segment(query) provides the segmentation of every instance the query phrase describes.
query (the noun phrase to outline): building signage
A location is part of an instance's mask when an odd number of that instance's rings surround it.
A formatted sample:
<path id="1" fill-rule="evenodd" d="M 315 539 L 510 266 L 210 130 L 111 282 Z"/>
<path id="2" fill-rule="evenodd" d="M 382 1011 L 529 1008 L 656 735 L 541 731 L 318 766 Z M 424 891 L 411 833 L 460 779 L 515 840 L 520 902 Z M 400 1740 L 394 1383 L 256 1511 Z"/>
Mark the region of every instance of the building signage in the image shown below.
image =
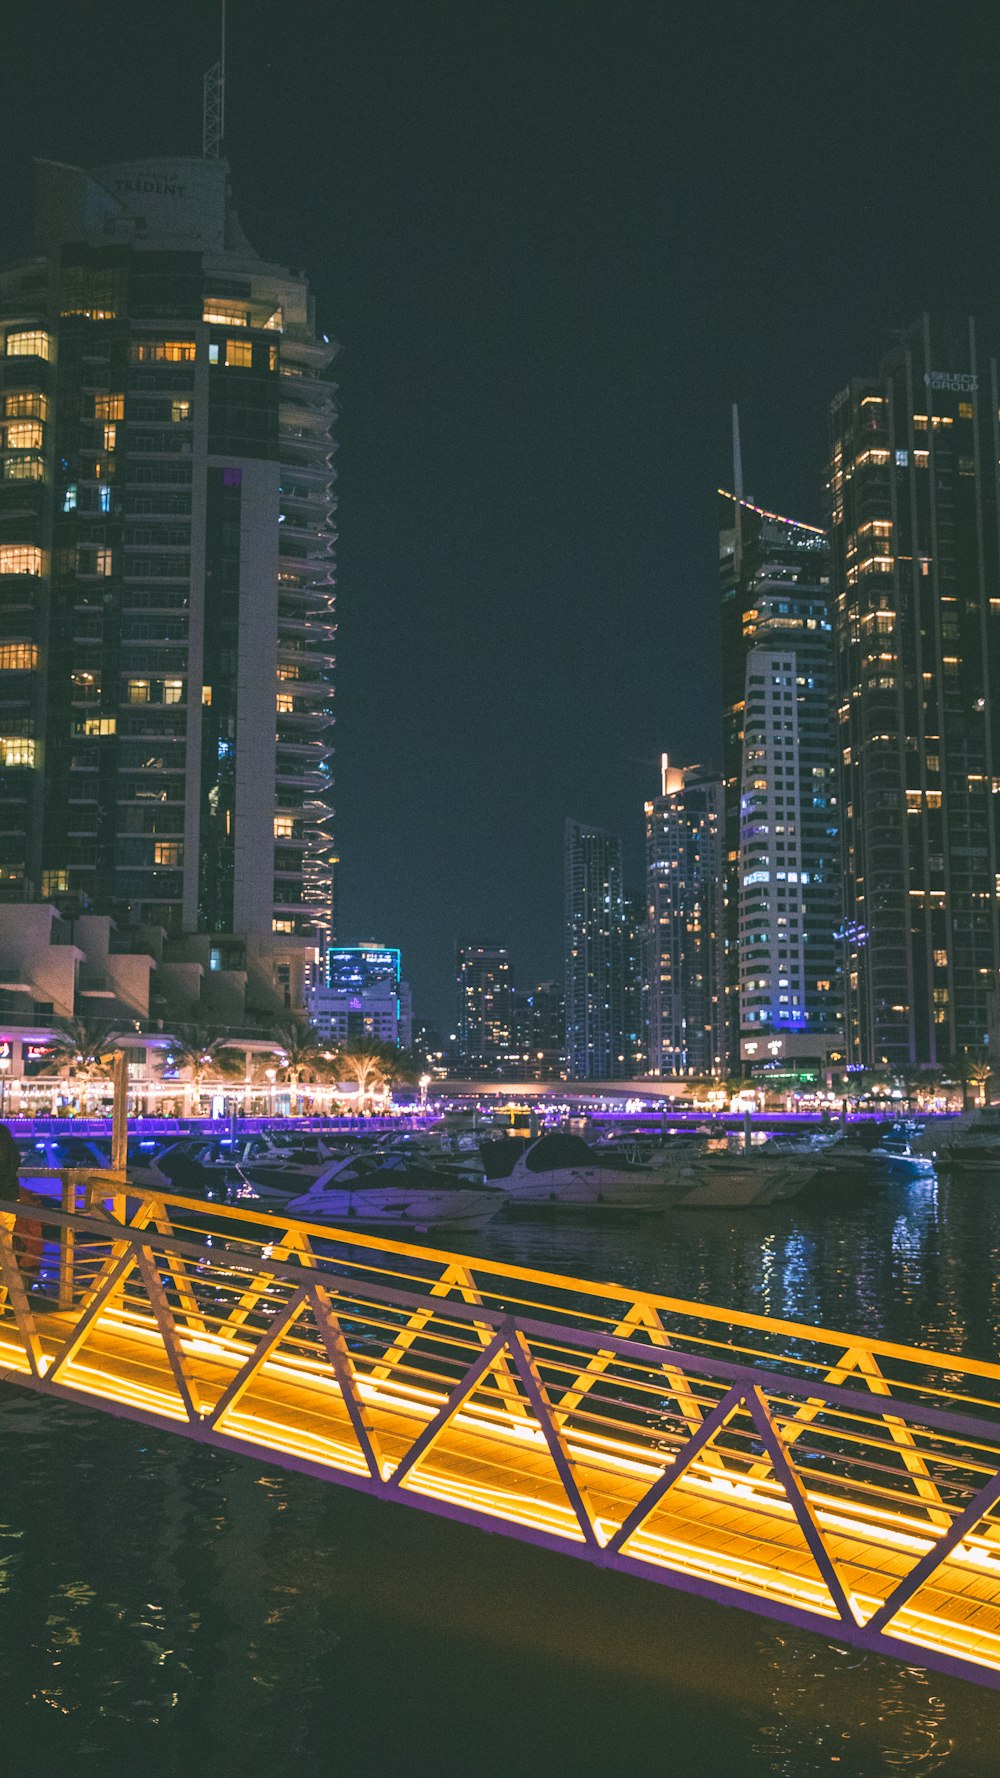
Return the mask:
<path id="1" fill-rule="evenodd" d="M 931 390 L 946 390 L 961 393 L 975 392 L 979 384 L 976 374 L 931 370 L 924 373 L 924 385 Z"/>

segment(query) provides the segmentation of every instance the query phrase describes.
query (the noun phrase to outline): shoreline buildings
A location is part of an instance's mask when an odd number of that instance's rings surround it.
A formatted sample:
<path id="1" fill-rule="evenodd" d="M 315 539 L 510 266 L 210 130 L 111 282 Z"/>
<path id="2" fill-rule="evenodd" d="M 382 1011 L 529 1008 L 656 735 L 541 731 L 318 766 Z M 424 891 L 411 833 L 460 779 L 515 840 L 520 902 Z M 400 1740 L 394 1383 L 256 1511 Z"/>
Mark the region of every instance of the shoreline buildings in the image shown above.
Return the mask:
<path id="1" fill-rule="evenodd" d="M 666 754 L 661 757 L 661 794 L 645 803 L 647 926 L 645 973 L 648 997 L 647 1073 L 654 1076 L 718 1075 L 725 1072 L 725 1020 L 722 964 L 724 911 L 722 860 L 723 798 L 721 781 L 699 767 L 673 768 Z"/>
<path id="2" fill-rule="evenodd" d="M 0 899 L 50 902 L 66 915 L 86 909 L 168 934 L 276 935 L 289 943 L 323 947 L 332 932 L 331 746 L 334 645 L 331 345 L 317 333 L 309 287 L 301 277 L 260 258 L 242 234 L 221 160 L 170 158 L 84 169 L 40 163 L 35 250 L 0 272 Z"/>
<path id="3" fill-rule="evenodd" d="M 828 1063 L 843 1061 L 842 998 L 837 936 L 842 922 L 840 840 L 835 742 L 830 547 L 822 530 L 762 509 L 741 496 L 738 471 L 736 493 L 721 490 L 720 567 L 722 612 L 726 1046 L 729 1072 L 767 1073 L 773 1084 L 794 1086 L 820 1079 Z"/>
<path id="4" fill-rule="evenodd" d="M 1000 973 L 1000 832 L 1000 738 L 995 703 L 1000 687 L 1000 533 L 997 482 L 1000 441 L 997 366 L 980 347 L 974 320 L 923 316 L 900 340 L 873 377 L 853 380 L 832 405 L 829 488 L 836 599 L 840 750 L 844 789 L 848 1052 L 853 1064 L 940 1065 L 987 1041 Z"/>
<path id="5" fill-rule="evenodd" d="M 504 946 L 458 944 L 456 955 L 457 1018 L 455 1048 L 455 1066 L 463 1078 L 514 1078 L 517 1072 L 517 1039 L 515 998 L 510 951 Z"/>
<path id="6" fill-rule="evenodd" d="M 566 943 L 565 978 L 566 1069 L 571 1080 L 623 1078 L 628 1072 L 625 1050 L 625 920 L 621 839 L 603 830 L 567 818 L 564 843 Z"/>
<path id="7" fill-rule="evenodd" d="M 401 977 L 400 950 L 371 941 L 360 945 L 328 947 L 322 966 L 323 979 L 309 990 L 306 998 L 309 1019 L 320 1036 L 329 1043 L 342 1044 L 368 1038 L 410 1049 L 412 1042 L 412 1004 L 409 986 Z"/>

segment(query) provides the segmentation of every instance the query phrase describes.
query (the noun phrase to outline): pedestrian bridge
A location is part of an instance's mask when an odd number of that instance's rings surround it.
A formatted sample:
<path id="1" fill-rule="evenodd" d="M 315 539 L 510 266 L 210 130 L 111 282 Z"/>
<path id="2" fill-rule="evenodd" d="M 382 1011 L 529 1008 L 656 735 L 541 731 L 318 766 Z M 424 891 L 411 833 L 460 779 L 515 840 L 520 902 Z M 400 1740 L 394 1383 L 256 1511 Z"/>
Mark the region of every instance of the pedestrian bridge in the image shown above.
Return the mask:
<path id="1" fill-rule="evenodd" d="M 780 1620 L 848 1644 L 1000 1686 L 1000 1366 L 600 1283 L 475 1259 L 237 1208 L 123 1187 L 121 1174 L 65 1173 L 50 1209 L 0 1201 L 0 1378 L 56 1400 L 86 1404 L 211 1445 L 453 1518 Z"/>

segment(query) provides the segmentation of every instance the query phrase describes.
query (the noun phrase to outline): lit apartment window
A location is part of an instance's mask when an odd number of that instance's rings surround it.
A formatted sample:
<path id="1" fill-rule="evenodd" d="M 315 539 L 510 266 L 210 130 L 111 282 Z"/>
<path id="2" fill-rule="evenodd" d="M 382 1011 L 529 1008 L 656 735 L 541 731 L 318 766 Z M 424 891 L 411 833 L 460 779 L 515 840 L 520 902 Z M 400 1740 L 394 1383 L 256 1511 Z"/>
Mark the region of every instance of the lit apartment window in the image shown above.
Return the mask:
<path id="1" fill-rule="evenodd" d="M 227 339 L 226 344 L 225 362 L 227 367 L 250 367 L 252 363 L 252 344 L 249 340 Z"/>
<path id="2" fill-rule="evenodd" d="M 23 574 L 37 576 L 42 574 L 42 552 L 40 547 L 16 544 L 0 545 L 0 575 Z"/>
<path id="3" fill-rule="evenodd" d="M 182 340 L 151 340 L 147 341 L 133 341 L 130 348 L 130 358 L 132 363 L 161 362 L 193 362 L 196 355 L 195 341 Z"/>
<path id="4" fill-rule="evenodd" d="M 184 681 L 179 679 L 168 679 L 163 682 L 163 703 L 168 704 L 177 704 L 182 702 L 184 693 Z"/>
<path id="5" fill-rule="evenodd" d="M 49 333 L 39 330 L 11 332 L 6 337 L 5 351 L 7 356 L 36 356 L 48 361 L 52 355 L 52 341 Z"/>
<path id="6" fill-rule="evenodd" d="M 124 420 L 124 394 L 117 393 L 95 396 L 94 405 L 94 416 L 96 420 L 111 422 Z"/>
<path id="7" fill-rule="evenodd" d="M 60 892 L 68 892 L 69 886 L 69 874 L 66 868 L 43 870 L 41 874 L 41 893 L 43 897 Z"/>
<path id="8" fill-rule="evenodd" d="M 27 642 L 11 642 L 0 645 L 0 670 L 13 671 L 21 671 L 32 670 L 37 666 L 38 650 L 35 644 Z"/>
<path id="9" fill-rule="evenodd" d="M 38 450 L 43 447 L 43 429 L 41 421 L 26 419 L 11 421 L 6 428 L 6 444 L 9 449 Z"/>
<path id="10" fill-rule="evenodd" d="M 290 934 L 294 932 L 294 924 L 292 920 L 276 918 L 272 920 L 272 931 L 282 933 Z"/>
<path id="11" fill-rule="evenodd" d="M 212 689 L 211 685 L 204 685 L 202 688 L 202 706 L 211 706 L 212 702 Z"/>
<path id="12" fill-rule="evenodd" d="M 22 480 L 41 481 L 45 479 L 45 465 L 40 455 L 28 455 L 8 457 L 4 459 L 3 470 L 4 479 L 10 481 Z"/>
<path id="13" fill-rule="evenodd" d="M 183 864 L 183 841 L 170 840 L 154 842 L 154 864 L 160 866 L 176 867 Z"/>
<path id="14" fill-rule="evenodd" d="M 128 702 L 132 704 L 144 704 L 150 702 L 150 680 L 142 678 L 136 678 L 128 680 Z"/>
<path id="15" fill-rule="evenodd" d="M 115 423 L 109 423 L 104 425 L 103 430 L 103 449 L 107 452 L 112 452 L 116 449 L 117 435 L 117 427 Z"/>
<path id="16" fill-rule="evenodd" d="M 23 766 L 33 767 L 35 762 L 35 740 L 22 736 L 0 736 L 0 763 L 6 767 Z"/>
<path id="17" fill-rule="evenodd" d="M 38 391 L 8 391 L 3 398 L 3 413 L 5 418 L 16 418 L 29 417 L 44 421 L 48 416 L 48 401 L 46 396 Z"/>
<path id="18" fill-rule="evenodd" d="M 282 692 L 276 693 L 276 709 L 278 713 L 291 713 L 294 709 L 294 699 L 292 693 Z"/>
<path id="19" fill-rule="evenodd" d="M 89 736 L 107 736 L 116 734 L 116 718 L 112 716 L 85 718 L 78 728 L 79 733 Z"/>
<path id="20" fill-rule="evenodd" d="M 203 308 L 203 322 L 226 326 L 236 326 L 245 327 L 249 325 L 249 311 L 245 306 L 207 298 Z"/>
<path id="21" fill-rule="evenodd" d="M 279 839 L 289 839 L 293 837 L 294 825 L 294 818 L 290 815 L 275 815 L 274 820 L 274 838 Z"/>
<path id="22" fill-rule="evenodd" d="M 264 323 L 265 329 L 279 332 L 283 331 L 283 310 L 279 305 Z"/>
<path id="23" fill-rule="evenodd" d="M 276 344 L 270 344 L 268 348 L 268 359 L 269 369 L 272 373 L 278 369 L 279 357 L 279 352 Z"/>
<path id="24" fill-rule="evenodd" d="M 95 573 L 104 576 L 110 576 L 113 571 L 113 551 L 107 547 L 100 547 L 96 550 L 95 565 Z"/>
<path id="25" fill-rule="evenodd" d="M 973 404 L 963 401 L 958 403 L 958 414 L 960 418 L 970 420 L 973 418 L 974 414 Z"/>
<path id="26" fill-rule="evenodd" d="M 191 400 L 183 399 L 173 401 L 171 405 L 171 421 L 177 423 L 189 421 L 191 417 Z"/>

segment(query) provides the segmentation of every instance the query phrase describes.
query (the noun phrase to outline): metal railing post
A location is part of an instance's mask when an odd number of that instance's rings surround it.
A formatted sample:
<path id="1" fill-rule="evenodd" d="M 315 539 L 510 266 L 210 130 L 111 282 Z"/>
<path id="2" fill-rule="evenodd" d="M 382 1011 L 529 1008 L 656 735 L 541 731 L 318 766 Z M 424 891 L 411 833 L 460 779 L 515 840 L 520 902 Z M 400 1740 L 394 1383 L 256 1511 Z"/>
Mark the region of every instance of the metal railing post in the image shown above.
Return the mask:
<path id="1" fill-rule="evenodd" d="M 76 1233 L 70 1223 L 59 1226 L 58 1306 L 61 1311 L 72 1308 L 75 1277 L 75 1255 Z M 66 1172 L 61 1177 L 61 1209 L 71 1216 L 76 1210 L 76 1183 L 72 1173 Z"/>

